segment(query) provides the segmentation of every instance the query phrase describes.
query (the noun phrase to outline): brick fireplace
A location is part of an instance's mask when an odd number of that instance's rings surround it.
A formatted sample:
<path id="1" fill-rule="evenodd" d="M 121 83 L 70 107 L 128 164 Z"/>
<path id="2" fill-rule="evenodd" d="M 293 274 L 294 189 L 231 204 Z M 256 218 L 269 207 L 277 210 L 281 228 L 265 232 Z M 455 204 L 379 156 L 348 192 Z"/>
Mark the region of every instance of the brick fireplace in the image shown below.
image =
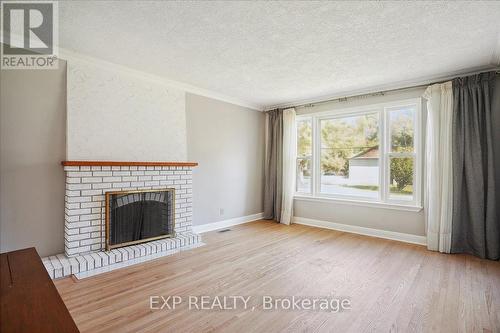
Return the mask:
<path id="1" fill-rule="evenodd" d="M 65 254 L 42 258 L 51 278 L 56 278 L 73 274 L 79 274 L 119 263 L 124 263 L 128 261 L 153 255 L 158 256 L 164 253 L 170 253 L 185 247 L 191 247 L 201 243 L 200 236 L 192 232 L 192 169 L 198 164 L 187 162 L 107 162 L 85 161 L 66 161 L 62 163 L 66 176 L 65 213 Z M 106 251 L 106 220 L 105 197 L 107 192 L 151 190 L 174 189 L 175 193 L 175 227 L 172 237 Z"/>

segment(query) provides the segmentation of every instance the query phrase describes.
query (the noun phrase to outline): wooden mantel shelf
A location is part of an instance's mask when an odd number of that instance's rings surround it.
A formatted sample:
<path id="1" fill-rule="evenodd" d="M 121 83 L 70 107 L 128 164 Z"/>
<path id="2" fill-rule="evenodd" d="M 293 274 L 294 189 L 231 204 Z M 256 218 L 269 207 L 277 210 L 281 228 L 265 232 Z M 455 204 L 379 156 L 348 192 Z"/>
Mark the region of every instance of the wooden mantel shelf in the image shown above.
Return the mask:
<path id="1" fill-rule="evenodd" d="M 64 166 L 183 166 L 194 167 L 199 164 L 196 162 L 141 162 L 133 161 L 135 162 L 127 161 L 63 161 L 60 163 Z"/>

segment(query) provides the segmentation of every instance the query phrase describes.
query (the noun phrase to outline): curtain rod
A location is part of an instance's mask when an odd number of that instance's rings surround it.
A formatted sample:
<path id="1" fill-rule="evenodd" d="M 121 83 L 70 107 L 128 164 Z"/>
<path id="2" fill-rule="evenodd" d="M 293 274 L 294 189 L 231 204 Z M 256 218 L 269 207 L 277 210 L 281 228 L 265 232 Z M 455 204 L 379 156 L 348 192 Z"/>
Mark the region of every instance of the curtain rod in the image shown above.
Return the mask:
<path id="1" fill-rule="evenodd" d="M 435 84 L 443 83 L 451 80 L 455 78 L 489 72 L 495 72 L 498 76 L 500 73 L 500 68 L 493 68 L 489 70 L 484 70 L 466 73 L 443 78 L 427 83 L 399 88 L 395 88 L 356 95 L 349 95 L 342 97 L 337 97 L 329 99 L 324 100 L 320 100 L 316 102 L 311 102 L 283 107 L 279 107 L 270 109 L 265 111 L 265 112 L 277 109 L 299 108 L 306 107 L 311 107 L 323 104 L 337 101 L 340 102 L 344 102 L 349 99 L 358 98 L 362 98 L 376 96 L 382 96 L 386 94 L 391 92 L 409 90 L 419 88 L 421 88 Z"/>

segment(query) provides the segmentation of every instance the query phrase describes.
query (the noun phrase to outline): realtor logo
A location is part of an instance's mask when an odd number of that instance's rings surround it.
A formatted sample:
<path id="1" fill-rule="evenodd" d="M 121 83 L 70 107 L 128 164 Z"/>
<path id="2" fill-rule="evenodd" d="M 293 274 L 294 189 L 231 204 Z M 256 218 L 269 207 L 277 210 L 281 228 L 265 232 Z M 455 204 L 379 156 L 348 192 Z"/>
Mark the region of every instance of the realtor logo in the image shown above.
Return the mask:
<path id="1" fill-rule="evenodd" d="M 20 1 L 9 1 L 7 2 L 2 2 L 1 10 L 2 24 L 2 42 L 1 65 L 2 69 L 52 69 L 57 68 L 58 63 L 56 54 L 57 46 L 57 3 L 50 1 L 38 1 L 34 2 Z"/>

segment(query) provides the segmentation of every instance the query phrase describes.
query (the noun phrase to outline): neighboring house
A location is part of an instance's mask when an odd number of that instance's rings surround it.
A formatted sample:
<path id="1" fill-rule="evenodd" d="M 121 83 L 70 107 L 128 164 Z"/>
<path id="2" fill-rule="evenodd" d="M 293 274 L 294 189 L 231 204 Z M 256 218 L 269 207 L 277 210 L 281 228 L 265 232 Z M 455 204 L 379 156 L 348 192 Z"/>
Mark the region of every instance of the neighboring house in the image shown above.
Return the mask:
<path id="1" fill-rule="evenodd" d="M 349 183 L 352 185 L 379 185 L 379 166 L 378 162 L 379 156 L 379 151 L 378 146 L 375 146 L 358 154 L 354 156 L 349 159 Z"/>

